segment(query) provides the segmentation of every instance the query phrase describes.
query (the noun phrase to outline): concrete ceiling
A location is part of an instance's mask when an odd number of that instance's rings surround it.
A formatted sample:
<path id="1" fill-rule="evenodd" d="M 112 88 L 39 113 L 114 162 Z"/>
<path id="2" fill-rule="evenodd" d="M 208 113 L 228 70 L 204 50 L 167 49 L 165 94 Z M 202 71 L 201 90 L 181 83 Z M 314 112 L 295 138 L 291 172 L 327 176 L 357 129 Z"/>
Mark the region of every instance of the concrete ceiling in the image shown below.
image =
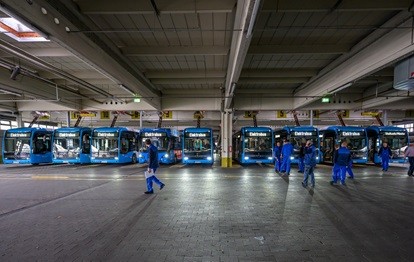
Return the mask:
<path id="1" fill-rule="evenodd" d="M 252 0 L 125 0 L 111 1 L 76 0 L 70 1 L 47 0 L 29 1 L 0 0 L 2 17 L 15 17 L 48 38 L 49 42 L 17 42 L 4 34 L 0 36 L 0 110 L 5 112 L 38 110 L 47 111 L 99 111 L 103 110 L 156 112 L 168 110 L 184 117 L 187 111 L 219 112 L 225 109 L 232 109 L 241 114 L 249 110 L 262 112 L 262 124 L 283 125 L 287 120 L 276 118 L 276 111 L 281 110 L 288 112 L 314 110 L 333 112 L 337 110 L 370 111 L 397 111 L 414 109 L 412 96 L 407 92 L 398 91 L 392 88 L 394 63 L 414 52 L 412 41 L 412 0 L 379 1 L 333 0 L 300 1 L 290 0 L 266 1 Z M 190 113 L 181 123 L 166 119 L 170 125 L 191 125 L 193 118 Z M 388 113 L 389 120 L 398 121 L 407 120 L 405 113 Z M 22 69 L 15 80 L 10 79 L 10 72 L 16 65 Z M 332 103 L 322 104 L 319 99 L 328 94 L 332 97 Z M 219 127 L 219 114 L 207 123 Z M 236 124 L 247 125 L 250 120 L 237 117 Z M 141 97 L 141 103 L 133 103 L 133 97 Z M 157 118 L 148 118 L 148 124 L 153 125 Z M 350 124 L 360 124 L 356 119 L 350 119 Z"/>

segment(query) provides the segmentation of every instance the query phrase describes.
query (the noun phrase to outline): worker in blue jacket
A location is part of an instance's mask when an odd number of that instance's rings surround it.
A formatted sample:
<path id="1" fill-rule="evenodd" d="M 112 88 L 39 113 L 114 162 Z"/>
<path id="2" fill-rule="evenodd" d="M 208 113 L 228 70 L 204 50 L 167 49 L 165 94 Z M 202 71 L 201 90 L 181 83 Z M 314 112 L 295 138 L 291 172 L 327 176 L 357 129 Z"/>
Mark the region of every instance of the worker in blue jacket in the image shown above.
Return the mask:
<path id="1" fill-rule="evenodd" d="M 332 174 L 332 181 L 334 181 L 336 183 L 339 178 L 340 180 L 340 168 L 336 163 L 337 153 L 338 155 L 337 151 L 338 151 L 340 147 L 339 144 L 335 144 L 334 149 L 333 159 L 332 161 L 333 165 Z"/>
<path id="2" fill-rule="evenodd" d="M 281 156 L 282 160 L 281 170 L 283 174 L 284 175 L 288 176 L 290 175 L 291 163 L 291 156 L 294 150 L 294 148 L 292 144 L 291 144 L 289 140 L 285 140 L 284 145 L 283 144 Z"/>
<path id="3" fill-rule="evenodd" d="M 348 164 L 348 165 L 346 169 L 346 171 L 349 175 L 348 178 L 353 179 L 354 179 L 354 174 L 352 168 L 353 164 L 352 157 L 352 153 Z M 350 150 L 351 150 L 352 147 L 350 143 L 348 146 L 349 151 Z"/>
<path id="4" fill-rule="evenodd" d="M 281 155 L 282 147 L 280 141 L 277 141 L 275 146 L 273 150 L 273 153 L 275 161 L 275 172 L 278 173 L 281 171 Z"/>
<path id="5" fill-rule="evenodd" d="M 346 185 L 345 181 L 346 177 L 346 172 L 347 166 L 348 166 L 351 159 L 351 155 L 350 151 L 347 147 L 347 142 L 343 141 L 340 148 L 336 151 L 335 150 L 334 159 L 334 163 L 339 167 L 339 171 L 341 183 L 342 185 Z M 332 185 L 336 184 L 337 180 L 335 179 L 329 183 Z"/>
<path id="6" fill-rule="evenodd" d="M 304 179 L 302 183 L 302 186 L 306 188 L 308 183 L 308 179 L 310 175 L 311 181 L 311 187 L 314 188 L 315 184 L 314 169 L 316 165 L 316 158 L 317 152 L 316 154 L 316 149 L 313 145 L 312 141 L 308 140 L 304 148 Z"/>
<path id="7" fill-rule="evenodd" d="M 161 191 L 165 185 L 165 184 L 160 181 L 155 175 L 156 170 L 159 166 L 158 155 L 158 149 L 152 144 L 150 139 L 145 139 L 145 143 L 148 148 L 148 156 L 149 154 L 148 160 L 149 160 L 147 172 L 153 175 L 146 178 L 147 188 L 147 192 L 146 190 L 145 194 L 152 194 L 154 193 L 153 188 L 153 182 L 154 182 L 159 185 Z"/>
<path id="8" fill-rule="evenodd" d="M 304 162 L 305 152 L 305 145 L 306 147 L 305 143 L 301 143 L 300 145 L 298 159 L 298 170 L 299 168 L 298 172 L 301 173 L 305 172 L 304 171 L 305 166 Z"/>
<path id="9" fill-rule="evenodd" d="M 387 142 L 383 142 L 382 146 L 379 151 L 379 156 L 381 157 L 382 163 L 382 171 L 387 171 L 389 167 L 389 161 L 392 155 L 392 151 L 391 150 L 388 146 L 388 144 Z"/>

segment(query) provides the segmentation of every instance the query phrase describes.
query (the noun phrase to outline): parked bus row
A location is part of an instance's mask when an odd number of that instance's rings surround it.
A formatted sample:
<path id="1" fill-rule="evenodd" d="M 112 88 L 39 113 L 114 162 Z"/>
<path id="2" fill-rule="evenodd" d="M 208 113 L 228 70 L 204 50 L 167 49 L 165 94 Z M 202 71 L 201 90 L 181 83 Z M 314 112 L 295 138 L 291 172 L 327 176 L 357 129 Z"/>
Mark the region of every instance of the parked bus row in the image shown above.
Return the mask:
<path id="1" fill-rule="evenodd" d="M 188 128 L 183 131 L 184 136 L 176 130 L 165 128 L 135 130 L 124 127 L 101 127 L 97 128 L 77 127 L 69 128 L 61 128 L 51 131 L 41 128 L 18 128 L 6 130 L 3 139 L 2 151 L 3 163 L 8 164 L 30 164 L 37 165 L 41 163 L 70 163 L 75 164 L 98 163 L 144 163 L 148 161 L 148 153 L 144 141 L 149 138 L 158 149 L 158 157 L 161 164 L 173 164 L 182 161 L 186 164 L 213 164 L 213 134 L 211 128 Z"/>
<path id="2" fill-rule="evenodd" d="M 362 127 L 348 126 L 331 126 L 320 130 L 312 126 L 288 126 L 274 130 L 267 127 L 244 127 L 233 135 L 233 158 L 241 164 L 260 163 L 267 164 L 275 162 L 271 151 L 275 142 L 283 142 L 288 140 L 292 143 L 294 150 L 291 156 L 291 163 L 298 163 L 300 150 L 307 140 L 312 140 L 318 152 L 317 163 L 332 163 L 334 154 L 335 146 L 346 140 L 350 149 L 353 163 L 365 164 L 371 162 L 377 164 L 381 164 L 381 157 L 379 154 L 379 150 L 383 142 L 387 142 L 392 152 L 391 163 L 402 163 L 406 162 L 404 152 L 408 145 L 409 141 L 408 133 L 405 128 L 390 126 L 371 126 L 366 128 Z"/>

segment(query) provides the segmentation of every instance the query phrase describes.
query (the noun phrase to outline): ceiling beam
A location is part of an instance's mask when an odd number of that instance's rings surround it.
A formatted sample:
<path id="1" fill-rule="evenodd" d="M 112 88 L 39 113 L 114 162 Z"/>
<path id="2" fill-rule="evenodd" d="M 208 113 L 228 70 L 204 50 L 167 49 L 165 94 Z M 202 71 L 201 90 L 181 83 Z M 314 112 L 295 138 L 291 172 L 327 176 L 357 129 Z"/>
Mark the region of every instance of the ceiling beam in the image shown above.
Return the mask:
<path id="1" fill-rule="evenodd" d="M 238 83 L 239 84 L 248 84 L 267 83 L 304 83 L 306 82 L 310 79 L 306 77 L 247 77 L 249 78 L 244 77 L 240 77 Z"/>
<path id="2" fill-rule="evenodd" d="M 66 71 L 67 73 L 75 76 L 81 79 L 92 79 L 103 78 L 107 78 L 107 76 L 96 70 L 86 69 L 84 70 L 68 70 Z M 51 72 L 42 70 L 38 72 L 40 76 L 41 76 L 48 79 L 62 79 L 62 77 L 58 76 L 55 74 Z M 114 82 L 112 81 L 112 83 L 116 83 Z"/>
<path id="3" fill-rule="evenodd" d="M 225 92 L 224 109 L 229 109 L 232 107 L 234 94 L 248 50 L 250 45 L 257 16 L 260 11 L 262 4 L 261 0 L 240 0 L 237 5 L 233 27 L 234 28 L 232 38 L 227 70 L 225 86 Z M 238 30 L 242 28 L 244 30 Z"/>
<path id="4" fill-rule="evenodd" d="M 312 68 L 276 68 L 278 69 L 274 69 L 252 70 L 242 70 L 241 77 L 245 78 L 250 77 L 261 78 L 261 77 L 265 78 L 267 77 L 271 78 L 278 77 L 310 77 L 315 75 L 318 73 L 318 69 Z"/>
<path id="5" fill-rule="evenodd" d="M 119 50 L 106 35 L 101 35 L 78 33 L 70 33 L 70 30 L 83 30 L 98 29 L 95 24 L 87 17 L 80 13 L 74 2 L 70 1 L 46 0 L 33 1 L 29 3 L 26 1 L 3 0 L 2 3 L 3 10 L 23 21 L 25 21 L 49 36 L 50 39 L 71 52 L 96 69 L 106 75 L 120 86 L 127 88 L 131 97 L 137 94 L 139 95 L 157 110 L 161 110 L 161 93 L 138 69 L 131 61 L 121 54 Z M 45 8 L 48 12 L 46 16 L 38 10 Z M 53 22 L 54 18 L 60 19 L 59 26 Z"/>
<path id="6" fill-rule="evenodd" d="M 50 48 L 46 47 L 47 48 L 22 48 L 24 51 L 34 56 L 41 57 L 73 57 L 74 55 L 69 51 L 63 48 L 58 47 L 54 48 Z M 0 52 L 0 57 L 11 57 L 13 56 L 8 53 L 4 52 Z"/>
<path id="7" fill-rule="evenodd" d="M 328 12 L 332 10 L 337 2 L 337 0 L 329 0 L 307 1 L 300 1 L 282 0 L 277 1 L 265 1 L 263 8 L 263 12 Z M 377 0 L 346 0 L 339 4 L 335 9 L 335 11 L 359 11 L 382 10 L 406 10 L 410 7 L 412 0 L 392 0 L 394 1 L 384 0 L 379 1 Z"/>
<path id="8" fill-rule="evenodd" d="M 346 44 L 340 45 L 270 45 L 250 46 L 249 54 L 260 54 L 264 55 L 269 54 L 340 54 L 345 53 L 350 50 L 351 46 Z"/>
<path id="9" fill-rule="evenodd" d="M 152 71 L 148 71 L 144 72 L 144 73 L 146 77 L 151 79 L 156 78 L 169 78 L 167 79 L 176 78 L 224 78 L 226 73 L 226 71 L 222 70 L 150 70 Z"/>
<path id="10" fill-rule="evenodd" d="M 231 13 L 236 3 L 236 0 L 173 0 L 175 1 L 167 0 L 157 0 L 156 3 L 157 8 L 161 14 L 172 14 L 195 13 Z M 98 5 L 95 1 L 79 0 L 77 2 L 83 14 L 155 14 L 154 9 L 149 0 L 137 0 L 133 1 L 129 0 L 120 0 L 116 1 L 110 0 L 100 0 Z"/>
<path id="11" fill-rule="evenodd" d="M 132 46 L 128 47 L 121 47 L 120 49 L 122 53 L 126 56 L 177 56 L 200 55 L 228 55 L 229 51 L 229 47 L 221 46 L 161 46 Z"/>
<path id="12" fill-rule="evenodd" d="M 328 93 L 334 93 L 351 86 L 353 82 L 368 76 L 389 65 L 395 63 L 398 59 L 414 52 L 414 46 L 411 39 L 411 31 L 410 27 L 412 22 L 411 13 L 403 11 L 385 23 L 388 26 L 392 24 L 397 27 L 387 33 L 380 30 L 375 31 L 370 35 L 359 43 L 348 53 L 338 58 L 326 67 L 307 83 L 300 87 L 295 94 L 297 97 L 295 100 L 295 110 L 312 103 L 317 98 L 311 99 L 306 99 L 303 97 L 312 96 L 322 96 Z"/>
<path id="13" fill-rule="evenodd" d="M 173 78 L 169 79 L 163 78 L 155 78 L 150 80 L 152 83 L 158 85 L 166 85 L 185 84 L 223 84 L 224 82 L 224 78 Z"/>

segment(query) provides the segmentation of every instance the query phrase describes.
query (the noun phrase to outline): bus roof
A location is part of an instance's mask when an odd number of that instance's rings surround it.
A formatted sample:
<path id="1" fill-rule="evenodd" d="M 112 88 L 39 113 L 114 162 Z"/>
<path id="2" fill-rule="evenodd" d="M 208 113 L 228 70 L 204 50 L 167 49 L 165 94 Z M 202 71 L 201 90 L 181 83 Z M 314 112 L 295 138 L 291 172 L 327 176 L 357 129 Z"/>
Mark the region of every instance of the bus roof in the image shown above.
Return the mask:
<path id="1" fill-rule="evenodd" d="M 212 132 L 212 128 L 202 127 L 199 128 L 195 127 L 188 127 L 190 128 L 186 128 L 185 127 L 184 132 L 208 132 L 208 131 Z"/>
<path id="2" fill-rule="evenodd" d="M 139 130 L 140 133 L 149 132 L 147 133 L 156 132 L 163 132 L 169 134 L 167 135 L 179 136 L 179 131 L 177 129 L 165 128 L 144 128 Z"/>
<path id="3" fill-rule="evenodd" d="M 72 132 L 85 131 L 92 130 L 91 128 L 87 127 L 64 127 L 56 129 L 55 128 L 55 132 Z"/>
<path id="4" fill-rule="evenodd" d="M 137 132 L 139 131 L 130 128 L 124 127 L 96 127 L 98 128 L 93 128 L 93 131 L 105 132 L 126 131 L 133 131 Z"/>
<path id="5" fill-rule="evenodd" d="M 367 130 L 379 132 L 384 131 L 402 131 L 407 132 L 407 129 L 405 128 L 393 126 L 369 126 L 368 125 Z"/>
<path id="6" fill-rule="evenodd" d="M 364 127 L 352 126 L 330 126 L 328 127 L 320 130 L 323 131 L 327 130 L 330 131 L 365 131 L 365 129 Z"/>
<path id="7" fill-rule="evenodd" d="M 283 126 L 285 127 L 275 129 L 275 131 L 284 130 L 289 131 L 287 132 L 294 131 L 318 131 L 318 128 L 317 128 L 313 126 Z"/>
<path id="8" fill-rule="evenodd" d="M 24 127 L 22 128 L 14 128 L 6 130 L 6 132 L 11 132 L 16 133 L 23 132 L 40 131 L 47 131 L 52 132 L 49 130 L 44 128 L 30 127 Z"/>
<path id="9" fill-rule="evenodd" d="M 241 131 L 271 131 L 273 130 L 269 127 L 255 127 L 250 126 L 246 127 L 243 127 L 242 126 Z"/>

